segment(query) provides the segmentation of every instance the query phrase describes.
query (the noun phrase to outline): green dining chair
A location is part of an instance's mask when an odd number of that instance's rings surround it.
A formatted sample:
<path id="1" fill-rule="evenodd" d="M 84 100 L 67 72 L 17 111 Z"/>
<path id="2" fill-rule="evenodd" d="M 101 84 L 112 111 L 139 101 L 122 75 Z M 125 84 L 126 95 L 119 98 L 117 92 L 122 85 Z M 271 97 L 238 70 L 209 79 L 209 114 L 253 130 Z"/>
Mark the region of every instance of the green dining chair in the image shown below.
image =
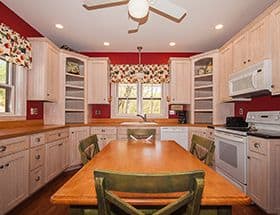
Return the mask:
<path id="1" fill-rule="evenodd" d="M 127 129 L 128 140 L 146 140 L 150 142 L 154 141 L 155 140 L 156 130 L 157 129 Z"/>
<path id="2" fill-rule="evenodd" d="M 202 171 L 197 171 L 177 173 L 148 174 L 130 173 L 116 172 L 99 170 L 95 170 L 94 173 L 95 187 L 97 195 L 98 205 L 98 214 L 102 215 L 119 214 L 140 215 L 149 214 L 160 215 L 177 214 L 198 215 L 200 210 L 200 206 L 204 184 L 204 177 L 205 173 Z M 128 203 L 115 193 L 117 192 L 134 193 L 156 194 L 159 193 L 161 194 L 168 193 L 182 192 L 182 195 L 171 203 L 165 206 L 159 207 L 144 208 L 135 207 Z"/>
<path id="3" fill-rule="evenodd" d="M 208 139 L 194 134 L 192 137 L 191 144 L 190 152 L 194 155 L 200 160 L 206 164 L 206 165 L 211 166 L 213 165 L 213 163 L 215 148 L 214 141 Z"/>
<path id="4" fill-rule="evenodd" d="M 96 155 L 100 150 L 98 144 L 98 140 L 97 135 L 92 135 L 80 141 L 79 147 L 79 151 L 81 156 L 81 158 L 83 165 L 84 165 Z"/>

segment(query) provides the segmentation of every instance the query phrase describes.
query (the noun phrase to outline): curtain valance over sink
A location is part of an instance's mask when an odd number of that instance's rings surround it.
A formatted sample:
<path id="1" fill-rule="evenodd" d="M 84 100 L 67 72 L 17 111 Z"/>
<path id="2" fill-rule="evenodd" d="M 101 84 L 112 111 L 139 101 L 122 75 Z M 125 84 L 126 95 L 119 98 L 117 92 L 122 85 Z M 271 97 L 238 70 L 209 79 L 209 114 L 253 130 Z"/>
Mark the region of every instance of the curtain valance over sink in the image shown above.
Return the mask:
<path id="1" fill-rule="evenodd" d="M 166 64 L 149 64 L 145 65 L 139 64 L 135 65 L 127 64 L 113 64 L 111 65 L 110 66 L 110 73 L 111 83 L 136 83 L 140 82 L 141 83 L 153 83 L 151 84 L 169 83 L 170 81 L 170 77 L 169 66 Z"/>
<path id="2" fill-rule="evenodd" d="M 3 23 L 1 23 L 0 26 L 0 57 L 2 57 L 9 62 L 22 66 L 28 69 L 31 69 L 32 60 L 31 53 L 31 45 L 29 41 L 18 33 L 13 30 L 9 27 Z"/>

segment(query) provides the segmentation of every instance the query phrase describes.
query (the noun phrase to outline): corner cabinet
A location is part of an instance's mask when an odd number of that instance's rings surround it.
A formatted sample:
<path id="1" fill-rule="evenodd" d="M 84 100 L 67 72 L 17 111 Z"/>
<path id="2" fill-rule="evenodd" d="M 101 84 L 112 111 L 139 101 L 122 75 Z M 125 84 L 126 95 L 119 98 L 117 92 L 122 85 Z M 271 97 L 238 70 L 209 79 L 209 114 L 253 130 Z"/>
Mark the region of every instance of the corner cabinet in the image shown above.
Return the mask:
<path id="1" fill-rule="evenodd" d="M 32 69 L 28 73 L 28 100 L 45 101 L 56 102 L 57 98 L 58 82 L 57 77 L 59 73 L 59 49 L 51 42 L 45 38 L 29 38 L 32 46 Z"/>
<path id="2" fill-rule="evenodd" d="M 219 73 L 219 54 L 218 49 L 210 52 L 199 55 L 192 57 L 192 91 L 191 114 L 191 122 L 198 124 L 224 124 L 227 116 L 233 115 L 234 108 L 233 104 L 225 104 L 220 102 L 220 95 L 219 91 L 220 86 L 220 82 L 225 80 L 220 80 Z"/>
<path id="3" fill-rule="evenodd" d="M 110 97 L 109 76 L 109 65 L 110 63 L 109 58 L 91 58 L 88 62 L 88 104 L 109 104 Z"/>
<path id="4" fill-rule="evenodd" d="M 190 104 L 191 102 L 191 73 L 190 60 L 187 58 L 171 58 L 169 59 L 170 71 L 170 78 L 171 76 L 170 85 L 170 103 L 177 104 Z"/>
<path id="5" fill-rule="evenodd" d="M 280 5 L 279 7 L 275 9 L 272 13 L 272 18 L 273 28 L 272 26 L 273 32 L 273 36 L 272 55 L 272 95 L 276 95 L 280 94 L 280 38 Z"/>

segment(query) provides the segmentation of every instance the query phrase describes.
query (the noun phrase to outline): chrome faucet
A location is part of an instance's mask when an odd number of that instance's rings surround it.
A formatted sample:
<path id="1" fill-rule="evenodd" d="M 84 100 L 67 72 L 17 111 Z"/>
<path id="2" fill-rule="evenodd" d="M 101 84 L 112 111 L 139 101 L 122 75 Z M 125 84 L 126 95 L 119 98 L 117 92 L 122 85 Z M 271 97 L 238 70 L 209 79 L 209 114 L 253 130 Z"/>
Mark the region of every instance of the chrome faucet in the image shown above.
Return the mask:
<path id="1" fill-rule="evenodd" d="M 147 115 L 146 114 L 140 115 L 142 114 L 138 114 L 135 116 L 142 118 L 145 123 L 147 120 Z"/>

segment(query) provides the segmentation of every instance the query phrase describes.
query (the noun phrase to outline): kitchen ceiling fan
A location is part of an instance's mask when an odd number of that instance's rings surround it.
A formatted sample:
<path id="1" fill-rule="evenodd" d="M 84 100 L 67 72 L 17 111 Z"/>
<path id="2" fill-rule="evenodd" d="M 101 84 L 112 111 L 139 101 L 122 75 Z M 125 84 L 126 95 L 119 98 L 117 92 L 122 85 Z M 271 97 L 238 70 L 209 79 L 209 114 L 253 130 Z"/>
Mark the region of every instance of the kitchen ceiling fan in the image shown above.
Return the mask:
<path id="1" fill-rule="evenodd" d="M 138 30 L 139 26 L 143 19 L 147 17 L 150 9 L 158 14 L 170 19 L 176 22 L 180 22 L 186 15 L 186 10 L 183 8 L 173 3 L 168 0 L 84 0 L 84 7 L 90 10 L 114 6 L 128 3 L 129 24 L 128 28 L 129 28 L 128 32 L 135 32 Z"/>

